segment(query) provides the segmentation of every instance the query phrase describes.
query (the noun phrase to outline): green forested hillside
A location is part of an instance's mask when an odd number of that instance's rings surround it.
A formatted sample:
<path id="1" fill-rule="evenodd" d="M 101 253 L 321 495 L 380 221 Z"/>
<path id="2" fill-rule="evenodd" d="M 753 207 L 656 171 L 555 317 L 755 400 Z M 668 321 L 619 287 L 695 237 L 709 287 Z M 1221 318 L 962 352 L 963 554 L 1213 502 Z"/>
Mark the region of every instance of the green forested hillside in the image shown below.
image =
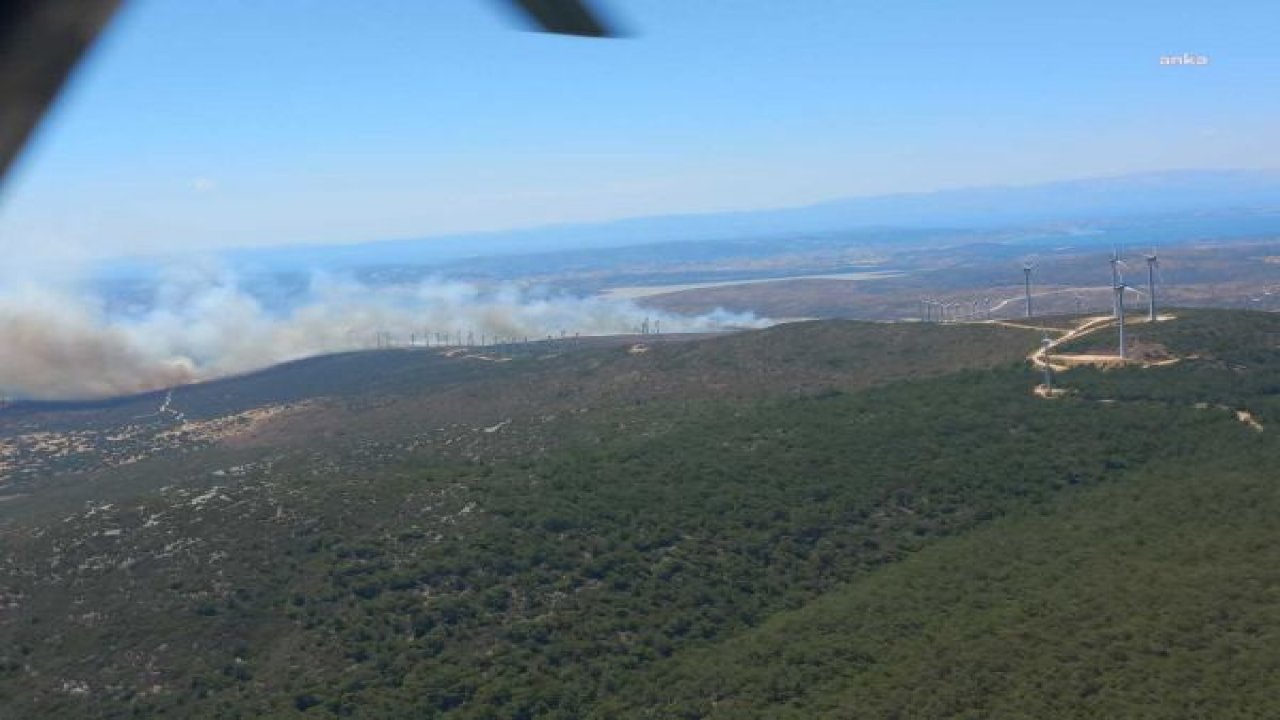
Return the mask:
<path id="1" fill-rule="evenodd" d="M 581 432 L 539 454 L 472 459 L 430 452 L 405 452 L 379 462 L 345 447 L 271 456 L 199 476 L 178 476 L 160 491 L 0 526 L 0 707 L 17 717 L 422 717 L 463 718 L 696 717 L 1264 717 L 1276 712 L 1278 559 L 1270 547 L 1280 509 L 1277 435 L 1239 421 L 1234 410 L 1247 409 L 1267 424 L 1276 416 L 1279 357 L 1267 350 L 1276 316 L 1239 313 L 1237 332 L 1260 341 L 1220 338 L 1213 353 L 1194 322 L 1167 325 L 1169 347 L 1201 356 L 1169 367 L 1064 373 L 1072 396 L 1046 401 L 1029 392 L 1036 380 L 1021 358 L 1038 338 L 1010 350 L 1006 365 L 878 384 L 849 382 L 794 394 L 694 392 L 640 403 L 598 404 L 574 421 Z M 693 378 L 701 362 L 750 364 L 754 336 L 790 353 L 777 331 L 733 337 L 732 351 L 684 351 Z M 919 327 L 916 351 L 946 358 L 947 342 L 971 329 Z M 1239 346 L 1254 359 L 1247 365 L 1227 357 Z"/>
<path id="2" fill-rule="evenodd" d="M 1274 541 L 1280 530 L 1280 454 L 1256 437 L 1240 443 L 1219 437 L 1226 455 L 1214 463 L 1154 462 L 1117 483 L 1076 495 L 1050 511 L 1006 517 L 967 536 L 940 543 L 893 567 L 832 592 L 800 610 L 780 614 L 755 630 L 655 668 L 605 704 L 601 717 L 815 718 L 1015 717 L 1024 718 L 1266 718 L 1280 714 L 1280 554 Z"/>

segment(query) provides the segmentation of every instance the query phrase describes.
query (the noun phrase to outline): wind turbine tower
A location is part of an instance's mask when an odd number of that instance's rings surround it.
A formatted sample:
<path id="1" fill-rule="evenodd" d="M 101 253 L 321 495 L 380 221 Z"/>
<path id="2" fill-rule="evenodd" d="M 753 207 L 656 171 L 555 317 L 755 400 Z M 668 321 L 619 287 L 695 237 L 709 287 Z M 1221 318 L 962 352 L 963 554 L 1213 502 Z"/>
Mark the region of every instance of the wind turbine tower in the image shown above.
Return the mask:
<path id="1" fill-rule="evenodd" d="M 1157 321 L 1156 290 L 1156 272 L 1158 268 L 1158 257 L 1155 249 L 1153 248 L 1151 254 L 1146 257 L 1148 268 L 1148 291 L 1149 321 L 1153 323 Z"/>
<path id="2" fill-rule="evenodd" d="M 1033 267 L 1032 263 L 1026 263 L 1023 268 L 1025 285 L 1025 313 L 1027 318 L 1031 318 L 1033 314 L 1032 308 L 1031 289 L 1031 275 Z"/>
<path id="3" fill-rule="evenodd" d="M 1118 345 L 1118 354 L 1122 361 L 1125 359 L 1127 354 L 1126 349 L 1125 323 L 1124 308 L 1124 292 L 1126 288 L 1122 278 L 1115 287 L 1115 305 L 1117 309 Z"/>
<path id="4" fill-rule="evenodd" d="M 1112 277 L 1112 287 L 1115 288 L 1121 284 L 1119 267 L 1120 263 L 1118 249 L 1114 249 L 1110 260 L 1110 264 Z M 1121 311 L 1120 300 L 1113 300 L 1113 317 L 1119 317 Z"/>
<path id="5" fill-rule="evenodd" d="M 1044 382 L 1047 397 L 1051 397 L 1053 388 L 1052 385 L 1052 370 L 1050 362 L 1049 350 L 1052 346 L 1052 342 L 1047 333 L 1043 336 L 1042 343 L 1042 349 L 1041 357 L 1043 362 Z"/>

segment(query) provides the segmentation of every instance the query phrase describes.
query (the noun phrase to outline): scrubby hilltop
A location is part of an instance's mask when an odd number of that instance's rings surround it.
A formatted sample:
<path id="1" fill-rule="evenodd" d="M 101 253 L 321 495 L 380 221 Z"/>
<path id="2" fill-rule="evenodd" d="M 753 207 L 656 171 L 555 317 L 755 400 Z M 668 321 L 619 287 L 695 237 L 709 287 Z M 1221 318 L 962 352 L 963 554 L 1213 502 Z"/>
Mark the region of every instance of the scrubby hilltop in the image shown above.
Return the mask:
<path id="1" fill-rule="evenodd" d="M 1185 359 L 1171 366 L 1064 372 L 1071 395 L 1037 398 L 1025 360 L 1040 334 L 1014 328 L 817 322 L 675 344 L 632 338 L 618 344 L 509 354 L 506 361 L 407 352 L 381 356 L 382 372 L 351 376 L 361 357 L 334 358 L 351 382 L 343 394 L 315 387 L 287 400 L 313 404 L 263 419 L 249 432 L 154 448 L 132 462 L 57 466 L 0 507 L 0 705 L 17 717 L 428 717 L 461 718 L 701 717 L 1268 716 L 1280 709 L 1271 690 L 1280 678 L 1273 596 L 1280 574 L 1267 540 L 1275 531 L 1280 317 L 1261 313 L 1191 314 L 1160 328 L 1162 343 Z M 199 419 L 207 423 L 254 409 L 233 404 Z M 48 417 L 23 416 L 22 433 L 37 432 Z"/>

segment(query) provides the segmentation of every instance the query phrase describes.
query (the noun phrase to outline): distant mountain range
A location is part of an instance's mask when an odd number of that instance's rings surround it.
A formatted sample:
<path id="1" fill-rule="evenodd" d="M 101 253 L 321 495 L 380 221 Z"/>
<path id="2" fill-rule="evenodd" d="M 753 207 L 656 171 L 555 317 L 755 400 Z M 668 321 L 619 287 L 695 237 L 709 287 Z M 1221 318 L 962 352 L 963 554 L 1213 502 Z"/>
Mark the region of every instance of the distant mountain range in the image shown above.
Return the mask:
<path id="1" fill-rule="evenodd" d="M 392 264 L 433 264 L 463 259 L 575 249 L 594 249 L 665 243 L 839 233 L 868 228 L 996 230 L 1017 227 L 1057 226 L 1056 231 L 1087 234 L 1097 227 L 1120 220 L 1213 214 L 1232 219 L 1232 235 L 1280 232 L 1280 170 L 1181 170 L 1073 180 L 1025 186 L 1000 186 L 841 199 L 806 206 L 768 210 L 656 216 L 597 223 L 569 224 L 508 231 L 339 245 L 243 249 L 226 254 L 232 262 L 265 269 L 328 268 Z M 1193 234 L 1214 234 L 1214 218 L 1201 218 Z"/>

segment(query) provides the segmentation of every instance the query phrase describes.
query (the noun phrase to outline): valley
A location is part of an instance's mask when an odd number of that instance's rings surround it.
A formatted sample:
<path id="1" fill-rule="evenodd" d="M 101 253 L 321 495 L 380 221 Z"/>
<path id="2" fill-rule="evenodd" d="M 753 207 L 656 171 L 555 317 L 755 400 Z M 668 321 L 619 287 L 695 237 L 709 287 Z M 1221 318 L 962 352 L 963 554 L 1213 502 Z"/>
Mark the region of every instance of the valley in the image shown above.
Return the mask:
<path id="1" fill-rule="evenodd" d="M 1112 292 L 1106 262 L 1111 248 L 1099 247 L 966 243 L 884 251 L 882 271 L 857 278 L 815 273 L 776 276 L 764 281 L 747 278 L 691 286 L 646 287 L 637 300 L 647 307 L 671 312 L 699 313 L 718 308 L 731 311 L 750 311 L 768 317 L 839 317 L 874 320 L 905 320 L 922 318 L 921 300 L 987 307 L 994 318 L 1021 318 L 1023 297 L 1021 266 L 1028 261 L 1037 266 L 1033 298 L 1039 315 L 1081 314 L 1111 308 Z M 1181 306 L 1234 308 L 1273 311 L 1280 309 L 1280 277 L 1270 259 L 1280 247 L 1272 237 L 1245 241 L 1188 242 L 1160 249 L 1162 300 Z M 1139 275 L 1130 294 L 1138 303 L 1145 297 L 1145 269 L 1139 256 L 1151 249 L 1140 246 L 1129 251 L 1126 273 Z"/>

